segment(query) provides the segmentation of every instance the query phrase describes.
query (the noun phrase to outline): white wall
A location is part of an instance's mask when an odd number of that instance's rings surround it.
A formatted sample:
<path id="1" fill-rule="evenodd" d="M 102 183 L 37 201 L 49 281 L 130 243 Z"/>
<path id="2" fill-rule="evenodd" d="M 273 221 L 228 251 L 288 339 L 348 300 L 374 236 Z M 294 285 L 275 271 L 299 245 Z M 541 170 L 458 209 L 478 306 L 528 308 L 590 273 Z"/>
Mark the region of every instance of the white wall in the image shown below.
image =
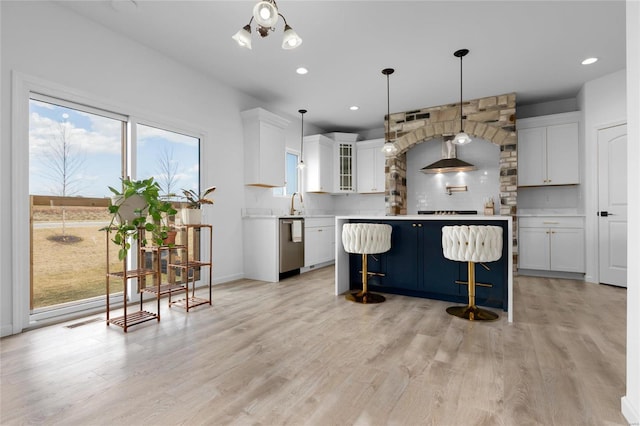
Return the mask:
<path id="1" fill-rule="evenodd" d="M 567 98 L 558 100 L 534 104 L 524 105 L 517 105 L 517 119 L 521 119 L 531 117 L 536 117 L 574 111 L 578 110 L 577 98 Z"/>
<path id="2" fill-rule="evenodd" d="M 626 122 L 626 74 L 625 69 L 586 83 L 581 90 L 578 96 L 578 105 L 583 113 L 584 121 L 584 145 L 585 149 L 584 176 L 583 185 L 580 186 L 584 192 L 586 218 L 585 223 L 586 245 L 586 269 L 585 280 L 591 282 L 598 282 L 598 233 L 596 216 L 597 206 L 597 135 L 598 129 Z"/>
<path id="3" fill-rule="evenodd" d="M 214 224 L 214 281 L 218 282 L 243 277 L 242 250 L 240 212 L 244 202 L 242 125 L 239 112 L 260 105 L 254 100 L 187 68 L 145 47 L 109 31 L 52 2 L 2 2 L 1 6 L 1 86 L 2 93 L 0 177 L 2 199 L 6 202 L 0 203 L 0 215 L 3 225 L 0 229 L 0 265 L 1 331 L 3 335 L 21 330 L 25 324 L 15 324 L 25 317 L 14 314 L 12 282 L 17 277 L 25 277 L 28 269 L 14 268 L 17 264 L 28 265 L 28 251 L 14 252 L 13 247 L 17 240 L 28 239 L 28 217 L 11 217 L 24 204 L 28 195 L 23 181 L 13 177 L 28 177 L 28 163 L 12 164 L 12 157 L 27 151 L 27 140 L 12 141 L 12 126 L 17 120 L 12 114 L 10 94 L 13 70 L 62 88 L 69 88 L 71 93 L 91 99 L 97 106 L 203 132 L 205 136 L 202 173 L 204 186 L 217 185 L 215 205 L 206 212 L 206 221 Z M 19 285 L 29 286 L 27 279 Z"/>
<path id="4" fill-rule="evenodd" d="M 622 401 L 622 411 L 629 423 L 640 424 L 640 361 L 640 313 L 637 308 L 640 302 L 640 266 L 638 262 L 640 258 L 640 170 L 638 166 L 640 162 L 640 3 L 636 0 L 627 0 L 626 22 L 627 26 L 627 98 L 628 138 L 628 198 L 629 202 L 628 227 L 628 278 L 627 301 L 627 389 L 626 394 Z"/>

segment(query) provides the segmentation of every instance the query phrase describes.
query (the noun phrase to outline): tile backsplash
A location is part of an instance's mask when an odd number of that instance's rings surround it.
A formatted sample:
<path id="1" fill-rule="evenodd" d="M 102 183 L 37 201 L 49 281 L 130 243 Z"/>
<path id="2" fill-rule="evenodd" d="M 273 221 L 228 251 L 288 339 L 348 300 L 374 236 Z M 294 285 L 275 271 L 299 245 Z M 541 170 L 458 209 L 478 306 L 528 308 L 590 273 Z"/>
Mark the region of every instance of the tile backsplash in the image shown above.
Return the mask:
<path id="1" fill-rule="evenodd" d="M 500 169 L 499 165 L 500 149 L 497 145 L 482 139 L 475 139 L 468 145 L 457 147 L 457 157 L 476 166 L 477 170 L 469 172 L 460 172 L 437 174 L 426 174 L 420 171 L 425 166 L 439 160 L 442 156 L 442 139 L 434 139 L 417 145 L 407 152 L 407 214 L 416 214 L 420 210 L 477 210 L 479 214 L 483 214 L 485 201 L 492 197 L 494 202 L 494 214 L 499 214 L 500 194 Z M 453 192 L 449 195 L 446 186 L 467 186 L 467 192 Z"/>

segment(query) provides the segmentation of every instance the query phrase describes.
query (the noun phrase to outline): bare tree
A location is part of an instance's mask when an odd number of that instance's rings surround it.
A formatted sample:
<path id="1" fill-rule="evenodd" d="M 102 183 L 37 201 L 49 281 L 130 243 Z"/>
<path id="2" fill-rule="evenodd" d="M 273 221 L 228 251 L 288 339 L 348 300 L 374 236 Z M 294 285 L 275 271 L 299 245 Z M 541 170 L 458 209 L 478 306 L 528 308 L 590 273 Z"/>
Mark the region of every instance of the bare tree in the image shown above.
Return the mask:
<path id="1" fill-rule="evenodd" d="M 176 188 L 178 179 L 177 175 L 179 166 L 178 162 L 173 159 L 174 153 L 173 149 L 165 146 L 158 152 L 158 163 L 156 180 L 160 185 L 165 194 L 169 196 L 175 196 L 177 188 Z"/>
<path id="2" fill-rule="evenodd" d="M 72 128 L 68 121 L 56 123 L 56 129 L 44 154 L 42 160 L 45 167 L 41 174 L 50 180 L 49 191 L 54 195 L 65 197 L 73 196 L 81 191 L 83 182 L 79 174 L 83 169 L 85 161 L 85 156 L 77 146 L 72 143 Z M 66 208 L 63 204 L 62 209 L 62 230 L 63 240 L 66 235 Z"/>

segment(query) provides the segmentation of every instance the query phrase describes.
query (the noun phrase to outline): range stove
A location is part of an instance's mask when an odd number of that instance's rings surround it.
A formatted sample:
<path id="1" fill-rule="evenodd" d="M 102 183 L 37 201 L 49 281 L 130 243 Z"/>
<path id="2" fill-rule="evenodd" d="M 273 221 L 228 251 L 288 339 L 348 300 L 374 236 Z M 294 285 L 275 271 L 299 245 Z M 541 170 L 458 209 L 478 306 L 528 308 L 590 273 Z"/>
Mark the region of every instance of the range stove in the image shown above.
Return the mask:
<path id="1" fill-rule="evenodd" d="M 474 210 L 422 210 L 417 213 L 423 215 L 476 215 L 479 213 Z"/>

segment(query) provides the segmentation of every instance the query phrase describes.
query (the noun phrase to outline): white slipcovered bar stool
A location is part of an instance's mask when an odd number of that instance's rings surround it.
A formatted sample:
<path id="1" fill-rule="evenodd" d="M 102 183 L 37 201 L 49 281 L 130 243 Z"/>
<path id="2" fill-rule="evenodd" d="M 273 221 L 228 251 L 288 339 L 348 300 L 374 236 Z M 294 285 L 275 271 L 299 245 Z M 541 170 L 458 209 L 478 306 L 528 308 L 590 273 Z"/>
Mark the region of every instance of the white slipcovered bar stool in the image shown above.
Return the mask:
<path id="1" fill-rule="evenodd" d="M 444 257 L 450 260 L 468 262 L 468 305 L 450 307 L 446 309 L 447 313 L 464 319 L 490 321 L 499 318 L 496 313 L 475 306 L 475 262 L 492 262 L 500 259 L 502 254 L 503 240 L 502 242 L 503 228 L 496 226 L 464 225 L 456 226 L 442 226 L 442 243 Z"/>
<path id="2" fill-rule="evenodd" d="M 381 295 L 368 292 L 367 281 L 368 283 L 367 256 L 370 254 L 377 254 L 387 252 L 391 247 L 391 238 L 392 226 L 385 224 L 355 223 L 348 223 L 343 225 L 342 234 L 342 242 L 345 251 L 349 253 L 356 253 L 362 255 L 362 291 L 346 294 L 346 299 L 354 302 L 366 304 L 380 303 L 385 301 L 385 297 Z"/>

